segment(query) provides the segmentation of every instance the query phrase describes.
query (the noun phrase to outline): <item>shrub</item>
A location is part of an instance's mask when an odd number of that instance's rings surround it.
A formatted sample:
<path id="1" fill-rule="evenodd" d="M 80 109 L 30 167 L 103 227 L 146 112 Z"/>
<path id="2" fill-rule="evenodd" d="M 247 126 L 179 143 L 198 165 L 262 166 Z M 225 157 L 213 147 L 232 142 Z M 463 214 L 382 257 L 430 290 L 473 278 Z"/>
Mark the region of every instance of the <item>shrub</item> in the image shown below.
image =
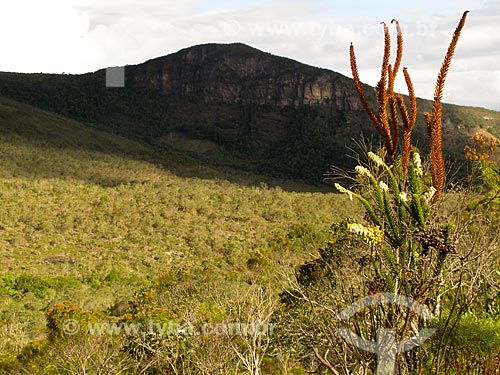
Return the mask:
<path id="1" fill-rule="evenodd" d="M 70 301 L 66 301 L 60 304 L 55 304 L 45 312 L 47 330 L 50 338 L 53 339 L 62 338 L 69 335 L 73 335 L 84 332 L 88 332 L 88 324 L 94 324 L 99 322 L 102 317 L 102 315 L 83 309 Z"/>

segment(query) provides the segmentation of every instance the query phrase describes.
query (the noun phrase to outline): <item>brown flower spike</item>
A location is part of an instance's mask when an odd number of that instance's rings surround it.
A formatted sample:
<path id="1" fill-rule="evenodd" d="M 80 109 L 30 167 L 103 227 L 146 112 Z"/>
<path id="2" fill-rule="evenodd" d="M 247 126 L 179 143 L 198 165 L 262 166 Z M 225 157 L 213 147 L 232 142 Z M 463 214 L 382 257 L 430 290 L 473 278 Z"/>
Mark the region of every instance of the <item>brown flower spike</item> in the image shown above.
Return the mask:
<path id="1" fill-rule="evenodd" d="M 391 42 L 390 35 L 387 25 L 383 22 L 384 32 L 384 52 L 381 71 L 381 77 L 375 88 L 377 99 L 377 116 L 371 108 L 366 98 L 359 76 L 353 44 L 350 45 L 350 55 L 351 69 L 356 88 L 363 106 L 383 139 L 389 160 L 393 161 L 396 154 L 399 140 L 398 109 L 402 120 L 403 133 L 402 139 L 401 162 L 404 176 L 406 176 L 408 164 L 410 159 L 411 143 L 411 135 L 417 119 L 417 104 L 412 81 L 407 68 L 403 68 L 403 73 L 408 90 L 410 103 L 410 111 L 405 103 L 403 96 L 394 92 L 394 83 L 401 63 L 403 50 L 403 37 L 399 22 L 393 19 L 390 23 L 395 23 L 397 31 L 397 42 L 396 59 L 393 67 L 389 62 Z M 425 112 L 430 149 L 431 173 L 433 187 L 437 190 L 431 203 L 436 204 L 443 189 L 445 178 L 444 160 L 442 153 L 442 100 L 445 81 L 460 34 L 464 26 L 468 11 L 465 11 L 455 31 L 439 73 L 435 89 L 432 114 Z"/>
<path id="2" fill-rule="evenodd" d="M 389 160 L 393 160 L 397 150 L 399 138 L 399 130 L 397 110 L 398 108 L 402 114 L 403 126 L 409 134 L 415 123 L 412 119 L 416 118 L 416 99 L 414 95 L 413 88 L 409 74 L 406 68 L 402 68 L 407 84 L 411 102 L 412 116 L 409 115 L 404 101 L 400 100 L 394 91 L 395 80 L 401 64 L 403 51 L 403 35 L 398 21 L 393 19 L 390 23 L 395 23 L 397 30 L 397 43 L 396 58 L 393 66 L 389 63 L 390 57 L 391 42 L 389 30 L 386 24 L 382 22 L 384 30 L 384 52 L 380 79 L 376 86 L 377 104 L 377 108 L 378 118 L 370 107 L 366 99 L 362 85 L 359 77 L 354 49 L 352 42 L 350 48 L 350 56 L 351 68 L 355 85 L 361 100 L 363 106 L 369 115 L 377 130 L 382 136 Z"/>
<path id="3" fill-rule="evenodd" d="M 452 40 L 449 46 L 440 70 L 437 80 L 435 89 L 432 115 L 425 112 L 430 148 L 431 170 L 432 182 L 436 192 L 433 199 L 433 205 L 437 202 L 444 186 L 445 177 L 444 162 L 442 151 L 442 99 L 446 77 L 450 67 L 452 58 L 454 54 L 458 40 L 465 23 L 468 11 L 465 11 L 461 19 L 454 32 Z"/>

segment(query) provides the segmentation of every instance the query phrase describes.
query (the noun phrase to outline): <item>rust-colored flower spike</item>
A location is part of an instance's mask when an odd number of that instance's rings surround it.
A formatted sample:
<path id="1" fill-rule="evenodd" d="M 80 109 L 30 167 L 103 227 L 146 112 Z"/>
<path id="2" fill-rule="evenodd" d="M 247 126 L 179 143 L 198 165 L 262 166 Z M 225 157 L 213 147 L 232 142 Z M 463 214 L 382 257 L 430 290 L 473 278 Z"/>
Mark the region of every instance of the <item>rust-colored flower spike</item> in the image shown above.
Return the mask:
<path id="1" fill-rule="evenodd" d="M 417 103 L 412 81 L 410 76 L 406 67 L 403 70 L 403 72 L 409 93 L 411 116 L 408 111 L 402 95 L 398 93 L 396 96 L 402 119 L 403 123 L 402 157 L 401 164 L 402 162 L 403 175 L 406 176 L 407 172 L 408 164 L 410 160 L 411 144 L 411 135 L 416 122 L 417 112 Z"/>
<path id="2" fill-rule="evenodd" d="M 362 104 L 383 140 L 389 159 L 393 160 L 396 153 L 399 136 L 399 132 L 397 111 L 398 101 L 394 91 L 394 84 L 402 60 L 403 44 L 402 32 L 399 23 L 395 20 L 390 21 L 396 24 L 397 30 L 397 49 L 395 62 L 393 67 L 389 62 L 391 45 L 389 29 L 383 21 L 382 23 L 384 30 L 384 51 L 381 72 L 381 77 L 376 86 L 377 106 L 378 117 L 370 107 L 366 99 L 357 68 L 356 59 L 352 42 L 350 48 L 350 56 L 351 68 L 355 85 L 361 100 Z M 387 108 L 389 105 L 389 113 Z"/>
<path id="3" fill-rule="evenodd" d="M 393 160 L 396 152 L 399 138 L 398 119 L 395 107 L 399 107 L 403 124 L 402 157 L 402 164 L 403 174 L 406 175 L 411 151 L 411 135 L 416 122 L 417 110 L 417 103 L 411 78 L 406 67 L 402 69 L 408 90 L 410 103 L 410 111 L 408 110 L 402 95 L 394 93 L 394 82 L 401 63 L 403 48 L 403 39 L 400 25 L 395 19 L 390 22 L 396 24 L 397 32 L 397 49 L 394 67 L 389 64 L 390 50 L 390 35 L 387 25 L 382 22 L 384 29 L 384 52 L 380 80 L 376 86 L 378 113 L 378 118 L 367 102 L 359 76 L 353 44 L 350 45 L 350 61 L 354 82 L 364 108 L 375 125 L 376 129 L 383 138 L 388 157 Z M 444 186 L 445 176 L 444 161 L 442 153 L 442 107 L 441 103 L 445 81 L 460 34 L 465 22 L 468 11 L 465 11 L 457 26 L 440 71 L 438 77 L 435 90 L 432 114 L 425 112 L 430 149 L 431 170 L 432 182 L 436 192 L 433 197 L 432 205 L 436 204 Z M 387 111 L 387 105 L 389 105 L 390 120 Z"/>
<path id="4" fill-rule="evenodd" d="M 432 114 L 425 113 L 430 146 L 431 173 L 433 186 L 437 192 L 434 194 L 432 204 L 436 204 L 443 189 L 445 180 L 445 175 L 444 160 L 442 152 L 442 102 L 443 93 L 446 77 L 450 67 L 452 58 L 462 29 L 464 27 L 468 11 L 465 11 L 455 30 L 443 62 L 436 82 Z"/>
<path id="5" fill-rule="evenodd" d="M 381 77 L 376 86 L 377 101 L 380 126 L 384 131 L 387 134 L 385 142 L 388 155 L 390 160 L 392 160 L 394 155 L 393 151 L 395 148 L 393 136 L 391 133 L 391 127 L 389 123 L 389 118 L 387 112 L 387 106 L 389 99 L 389 91 L 387 87 L 387 79 L 391 70 L 389 62 L 390 52 L 390 34 L 387 25 L 383 22 L 381 22 L 384 28 L 384 32 L 385 36 L 384 41 L 384 51 L 381 72 Z"/>
<path id="6" fill-rule="evenodd" d="M 395 23 L 397 31 L 397 43 L 396 58 L 393 69 L 390 64 L 388 70 L 389 80 L 388 85 L 389 107 L 392 123 L 392 128 L 393 150 L 391 157 L 393 158 L 396 152 L 397 144 L 399 137 L 399 131 L 397 111 L 397 99 L 395 95 L 394 90 L 395 79 L 400 67 L 402 59 L 403 47 L 403 37 L 399 22 L 393 18 L 390 23 Z"/>
<path id="7" fill-rule="evenodd" d="M 376 129 L 382 137 L 387 149 L 391 141 L 391 137 L 390 130 L 384 127 L 375 114 L 368 103 L 359 77 L 354 49 L 352 42 L 350 48 L 350 55 L 351 69 L 353 77 L 354 82 L 363 107 L 367 113 L 374 124 Z"/>

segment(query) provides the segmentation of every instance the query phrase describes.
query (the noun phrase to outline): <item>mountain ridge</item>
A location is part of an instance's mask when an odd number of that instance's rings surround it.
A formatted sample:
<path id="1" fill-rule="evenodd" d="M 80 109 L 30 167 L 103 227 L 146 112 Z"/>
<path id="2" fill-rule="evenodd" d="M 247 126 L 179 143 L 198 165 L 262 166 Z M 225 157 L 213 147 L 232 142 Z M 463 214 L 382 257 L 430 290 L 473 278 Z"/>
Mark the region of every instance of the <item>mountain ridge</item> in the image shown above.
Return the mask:
<path id="1" fill-rule="evenodd" d="M 125 88 L 105 88 L 105 69 L 80 75 L 57 75 L 0 73 L 0 94 L 79 121 L 92 127 L 144 142 L 160 149 L 178 151 L 212 165 L 220 165 L 282 178 L 300 179 L 318 183 L 333 163 L 349 169 L 354 163 L 349 154 L 355 139 L 364 137 L 378 144 L 379 138 L 362 108 L 352 80 L 338 73 L 267 53 L 241 43 L 225 44 L 210 43 L 186 48 L 172 54 L 152 59 L 141 64 L 125 66 Z M 463 148 L 474 131 L 480 129 L 500 137 L 500 113 L 484 109 L 445 104 L 443 110 L 444 147 L 450 160 L 463 160 Z M 418 99 L 419 109 L 414 141 L 418 147 L 427 148 L 423 112 L 431 109 L 431 101 Z M 375 101 L 374 89 L 365 85 L 369 102 Z"/>

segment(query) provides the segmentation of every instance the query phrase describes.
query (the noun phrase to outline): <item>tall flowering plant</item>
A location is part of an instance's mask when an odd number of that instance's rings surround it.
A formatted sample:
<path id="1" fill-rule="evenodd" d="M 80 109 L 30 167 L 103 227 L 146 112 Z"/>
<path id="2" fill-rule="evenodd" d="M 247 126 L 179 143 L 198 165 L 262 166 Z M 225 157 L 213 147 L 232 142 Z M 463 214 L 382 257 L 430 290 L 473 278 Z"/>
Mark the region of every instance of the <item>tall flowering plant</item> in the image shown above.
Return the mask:
<path id="1" fill-rule="evenodd" d="M 446 76 L 468 12 L 465 12 L 456 28 L 451 42 L 439 73 L 435 89 L 432 113 L 425 113 L 430 148 L 428 170 L 423 169 L 421 156 L 411 146 L 411 137 L 417 118 L 417 103 L 411 78 L 407 68 L 402 68 L 409 95 L 409 106 L 405 102 L 403 96 L 394 92 L 395 79 L 401 64 L 403 49 L 403 36 L 398 22 L 394 19 L 397 31 L 396 60 L 392 66 L 389 62 L 391 46 L 389 29 L 384 22 L 385 38 L 384 53 L 380 80 L 376 86 L 377 102 L 377 113 L 369 106 L 359 77 L 353 44 L 350 48 L 351 66 L 355 84 L 363 106 L 384 141 L 384 150 L 379 154 L 368 152 L 368 167 L 359 165 L 355 169 L 364 189 L 363 193 L 347 189 L 339 184 L 334 184 L 337 190 L 359 200 L 366 211 L 368 224 L 356 223 L 349 224 L 349 230 L 362 236 L 374 248 L 373 263 L 376 277 L 382 281 L 379 285 L 380 291 L 404 294 L 420 302 L 431 304 L 438 310 L 441 293 L 441 277 L 446 258 L 455 248 L 452 238 L 453 223 L 438 224 L 435 219 L 438 204 L 445 182 L 444 160 L 442 153 L 442 106 L 441 102 Z"/>

